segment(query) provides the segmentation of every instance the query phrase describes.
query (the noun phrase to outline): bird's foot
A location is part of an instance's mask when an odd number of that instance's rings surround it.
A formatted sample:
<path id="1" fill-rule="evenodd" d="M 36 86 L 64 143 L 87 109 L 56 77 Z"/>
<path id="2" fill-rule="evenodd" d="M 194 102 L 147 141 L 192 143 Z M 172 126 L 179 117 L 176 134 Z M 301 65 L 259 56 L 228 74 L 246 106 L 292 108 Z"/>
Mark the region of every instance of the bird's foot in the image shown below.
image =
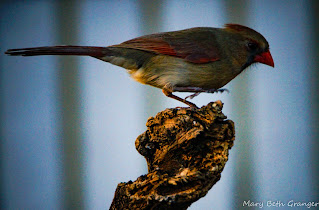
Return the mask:
<path id="1" fill-rule="evenodd" d="M 185 96 L 185 100 L 189 98 L 190 99 L 192 99 L 200 94 L 202 92 L 197 92 L 195 93 L 190 95 L 186 97 Z"/>
<path id="2" fill-rule="evenodd" d="M 210 89 L 204 92 L 209 93 L 216 93 L 220 92 L 221 93 L 225 92 L 229 93 L 230 91 L 228 89 L 224 88 L 219 88 L 221 89 Z"/>

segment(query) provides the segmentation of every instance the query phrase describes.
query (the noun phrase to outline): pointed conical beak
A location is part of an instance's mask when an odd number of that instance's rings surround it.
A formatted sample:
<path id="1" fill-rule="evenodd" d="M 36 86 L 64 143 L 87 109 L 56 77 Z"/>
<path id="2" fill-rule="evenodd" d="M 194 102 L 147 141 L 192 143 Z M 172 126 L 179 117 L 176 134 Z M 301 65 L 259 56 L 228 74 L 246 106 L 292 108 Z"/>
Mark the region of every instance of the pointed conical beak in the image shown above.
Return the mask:
<path id="1" fill-rule="evenodd" d="M 262 63 L 268 65 L 272 67 L 274 67 L 274 63 L 273 59 L 269 50 L 267 51 L 262 53 L 258 55 L 256 55 L 254 61 L 257 62 Z"/>

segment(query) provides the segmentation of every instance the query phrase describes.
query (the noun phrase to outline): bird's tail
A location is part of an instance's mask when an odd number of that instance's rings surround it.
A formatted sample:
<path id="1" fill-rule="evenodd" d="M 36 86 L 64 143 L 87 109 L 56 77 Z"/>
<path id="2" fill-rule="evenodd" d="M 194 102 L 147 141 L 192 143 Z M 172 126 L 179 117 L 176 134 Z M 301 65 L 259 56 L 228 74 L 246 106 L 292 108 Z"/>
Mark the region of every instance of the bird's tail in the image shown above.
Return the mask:
<path id="1" fill-rule="evenodd" d="M 66 46 L 57 46 L 37 47 L 31 48 L 9 49 L 4 53 L 13 56 L 28 56 L 51 55 L 65 55 L 86 56 L 90 56 L 113 64 L 124 68 L 130 70 L 136 70 L 140 68 L 144 64 L 145 60 L 147 60 L 154 55 L 146 52 L 140 51 L 138 54 L 137 51 L 133 49 L 129 49 L 118 47 L 111 46 L 107 47 L 80 46 L 64 45 Z"/>
<path id="2" fill-rule="evenodd" d="M 80 46 L 76 46 L 67 45 L 63 46 L 56 46 L 40 47 L 30 48 L 10 49 L 8 50 L 4 53 L 13 56 L 29 56 L 48 55 L 80 55 L 85 56 L 100 57 L 104 56 L 108 53 L 109 49 L 105 47 Z"/>

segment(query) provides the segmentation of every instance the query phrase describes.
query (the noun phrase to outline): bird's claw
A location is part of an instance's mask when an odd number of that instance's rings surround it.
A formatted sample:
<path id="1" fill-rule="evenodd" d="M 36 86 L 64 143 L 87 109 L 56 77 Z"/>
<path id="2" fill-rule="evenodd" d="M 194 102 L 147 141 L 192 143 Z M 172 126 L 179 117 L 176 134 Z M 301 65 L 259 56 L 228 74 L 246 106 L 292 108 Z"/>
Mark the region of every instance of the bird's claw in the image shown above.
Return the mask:
<path id="1" fill-rule="evenodd" d="M 197 92 L 195 93 L 190 95 L 186 97 L 185 96 L 185 100 L 189 98 L 192 99 L 200 94 L 202 92 Z"/>
<path id="2" fill-rule="evenodd" d="M 216 93 L 220 92 L 221 93 L 225 92 L 229 93 L 229 90 L 225 88 L 221 88 L 219 89 L 211 89 L 206 91 L 206 93 Z"/>

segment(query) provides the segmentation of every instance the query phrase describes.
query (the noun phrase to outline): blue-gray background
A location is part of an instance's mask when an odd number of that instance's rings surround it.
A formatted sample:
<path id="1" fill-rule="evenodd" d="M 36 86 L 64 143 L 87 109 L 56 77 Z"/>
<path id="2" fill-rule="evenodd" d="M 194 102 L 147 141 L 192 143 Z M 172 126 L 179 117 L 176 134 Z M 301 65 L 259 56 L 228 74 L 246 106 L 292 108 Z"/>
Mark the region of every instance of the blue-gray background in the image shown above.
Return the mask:
<path id="1" fill-rule="evenodd" d="M 1 141 L 1 208 L 6 209 L 107 209 L 110 205 L 118 183 L 136 179 L 140 175 L 147 173 L 146 163 L 134 148 L 135 138 L 144 131 L 147 118 L 168 107 L 182 106 L 178 102 L 166 98 L 159 89 L 146 87 L 133 81 L 123 69 L 89 57 L 63 59 L 52 56 L 30 57 L 10 57 L 3 54 L 6 49 L 13 48 L 69 44 L 100 46 L 112 45 L 148 33 L 175 30 L 198 26 L 222 27 L 227 22 L 244 24 L 262 33 L 268 39 L 275 64 L 275 69 L 259 64 L 248 69 L 226 86 L 230 90 L 229 94 L 202 94 L 193 100 L 199 107 L 217 99 L 224 101 L 224 113 L 236 123 L 236 140 L 221 179 L 204 198 L 193 204 L 189 209 L 237 209 L 243 207 L 244 201 L 250 200 L 254 202 L 280 201 L 286 203 L 291 200 L 298 202 L 318 201 L 318 52 L 318 6 L 316 1 L 283 1 L 273 0 L 210 1 L 199 0 L 141 1 L 53 1 L 1 1 L 0 6 L 0 46 L 1 105 L 0 109 Z M 72 59 L 74 69 L 68 68 L 67 59 Z M 71 105 L 62 102 L 71 98 Z M 68 138 L 68 131 L 74 139 Z M 70 88 L 69 83 L 76 84 Z"/>

